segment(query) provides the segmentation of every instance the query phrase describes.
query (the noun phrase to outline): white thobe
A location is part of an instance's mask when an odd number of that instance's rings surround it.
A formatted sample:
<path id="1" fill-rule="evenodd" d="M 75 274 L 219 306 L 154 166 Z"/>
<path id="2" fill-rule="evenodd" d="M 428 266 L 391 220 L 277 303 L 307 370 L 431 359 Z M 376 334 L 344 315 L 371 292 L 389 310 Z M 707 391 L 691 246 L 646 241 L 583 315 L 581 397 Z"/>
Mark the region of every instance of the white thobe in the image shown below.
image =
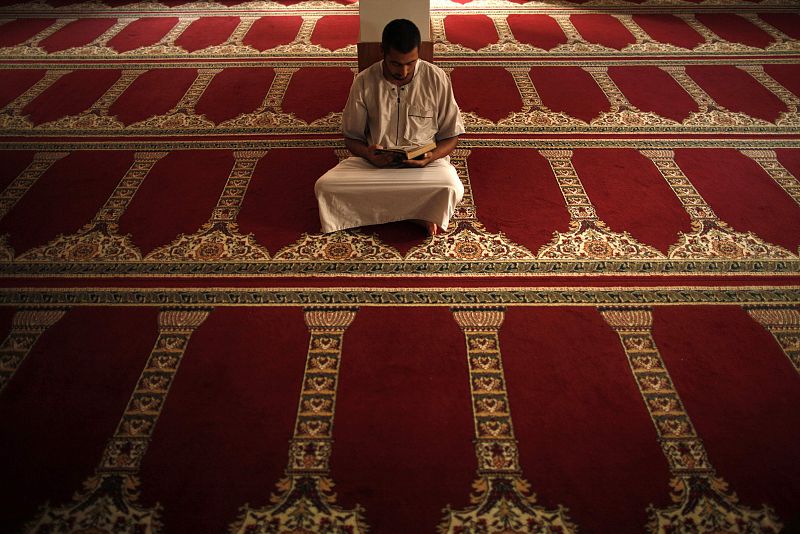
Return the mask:
<path id="1" fill-rule="evenodd" d="M 423 168 L 377 168 L 363 158 L 353 156 L 343 161 L 320 178 L 315 185 L 315 193 L 318 201 L 322 231 L 329 232 L 356 227 L 410 219 L 419 219 L 433 222 L 446 231 L 456 206 L 463 196 L 463 187 L 448 157 L 434 161 Z M 450 80 L 441 69 L 421 59 L 417 62 L 413 79 L 405 86 L 397 86 L 383 77 L 383 62 L 378 62 L 360 73 L 354 81 L 343 115 L 343 135 L 358 140 L 368 145 L 379 144 L 385 147 L 409 148 L 464 134 L 463 122 L 453 95 Z"/>

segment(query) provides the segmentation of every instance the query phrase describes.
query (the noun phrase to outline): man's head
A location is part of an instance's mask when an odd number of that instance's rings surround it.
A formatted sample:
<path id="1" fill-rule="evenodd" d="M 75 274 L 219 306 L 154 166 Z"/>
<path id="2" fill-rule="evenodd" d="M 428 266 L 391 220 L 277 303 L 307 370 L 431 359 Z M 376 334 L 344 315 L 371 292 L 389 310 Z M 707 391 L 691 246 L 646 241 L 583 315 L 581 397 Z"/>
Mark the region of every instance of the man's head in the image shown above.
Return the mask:
<path id="1" fill-rule="evenodd" d="M 405 19 L 395 19 L 387 24 L 383 31 L 381 45 L 384 57 L 384 72 L 388 79 L 394 83 L 401 85 L 409 82 L 413 76 L 417 61 L 419 57 L 418 52 L 421 38 L 419 30 L 413 22 Z"/>

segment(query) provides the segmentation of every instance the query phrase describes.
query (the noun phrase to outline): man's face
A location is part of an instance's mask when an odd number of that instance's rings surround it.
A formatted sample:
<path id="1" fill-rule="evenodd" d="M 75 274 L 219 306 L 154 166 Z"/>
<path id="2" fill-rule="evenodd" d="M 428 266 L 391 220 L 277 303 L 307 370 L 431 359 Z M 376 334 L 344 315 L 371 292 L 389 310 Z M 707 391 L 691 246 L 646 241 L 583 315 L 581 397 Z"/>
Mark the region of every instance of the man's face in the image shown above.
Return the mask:
<path id="1" fill-rule="evenodd" d="M 417 47 L 407 53 L 402 53 L 390 48 L 388 51 L 384 49 L 384 75 L 390 81 L 398 85 L 404 85 L 411 81 L 419 56 Z"/>

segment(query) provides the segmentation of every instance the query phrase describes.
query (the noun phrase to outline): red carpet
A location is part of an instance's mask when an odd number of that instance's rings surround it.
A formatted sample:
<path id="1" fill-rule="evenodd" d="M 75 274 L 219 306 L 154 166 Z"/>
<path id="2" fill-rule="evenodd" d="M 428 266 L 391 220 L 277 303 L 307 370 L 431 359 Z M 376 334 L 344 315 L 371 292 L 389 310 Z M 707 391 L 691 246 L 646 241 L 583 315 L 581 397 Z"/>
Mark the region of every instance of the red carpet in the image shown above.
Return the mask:
<path id="1" fill-rule="evenodd" d="M 452 158 L 467 191 L 449 232 L 430 238 L 408 222 L 321 235 L 313 191 L 314 181 L 341 158 L 340 117 L 357 64 L 358 4 L 348 0 L 173 2 L 47 0 L 0 7 L 0 452 L 1 532 L 273 532 L 277 533 L 790 532 L 800 530 L 800 168 L 800 9 L 785 0 L 661 2 L 470 0 L 432 2 L 434 61 L 449 73 L 468 128 Z"/>

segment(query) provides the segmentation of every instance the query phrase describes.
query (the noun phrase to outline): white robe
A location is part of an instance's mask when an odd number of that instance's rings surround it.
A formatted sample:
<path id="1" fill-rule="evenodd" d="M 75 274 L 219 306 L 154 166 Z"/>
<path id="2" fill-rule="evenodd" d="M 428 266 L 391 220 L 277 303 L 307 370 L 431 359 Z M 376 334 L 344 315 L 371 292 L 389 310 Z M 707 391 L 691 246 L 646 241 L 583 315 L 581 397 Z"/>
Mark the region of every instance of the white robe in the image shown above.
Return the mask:
<path id="1" fill-rule="evenodd" d="M 417 219 L 432 222 L 446 230 L 457 205 L 463 197 L 464 189 L 455 169 L 446 158 L 437 160 L 422 168 L 377 168 L 361 157 L 350 157 L 326 173 L 316 182 L 315 193 L 318 201 L 322 232 L 326 233 L 344 229 L 404 220 Z"/>
<path id="2" fill-rule="evenodd" d="M 315 185 L 322 230 L 326 233 L 349 228 L 412 219 L 429 221 L 446 230 L 456 206 L 463 196 L 463 186 L 448 158 L 437 159 L 423 168 L 377 168 L 361 157 L 352 157 L 343 161 L 320 178 Z M 414 147 L 464 134 L 464 125 L 447 75 L 439 68 L 423 60 L 418 60 L 412 80 L 407 85 L 397 86 L 384 78 L 381 61 L 359 73 L 354 81 L 343 114 L 343 133 L 345 137 L 358 140 L 368 145 L 379 144 L 385 147 Z"/>

